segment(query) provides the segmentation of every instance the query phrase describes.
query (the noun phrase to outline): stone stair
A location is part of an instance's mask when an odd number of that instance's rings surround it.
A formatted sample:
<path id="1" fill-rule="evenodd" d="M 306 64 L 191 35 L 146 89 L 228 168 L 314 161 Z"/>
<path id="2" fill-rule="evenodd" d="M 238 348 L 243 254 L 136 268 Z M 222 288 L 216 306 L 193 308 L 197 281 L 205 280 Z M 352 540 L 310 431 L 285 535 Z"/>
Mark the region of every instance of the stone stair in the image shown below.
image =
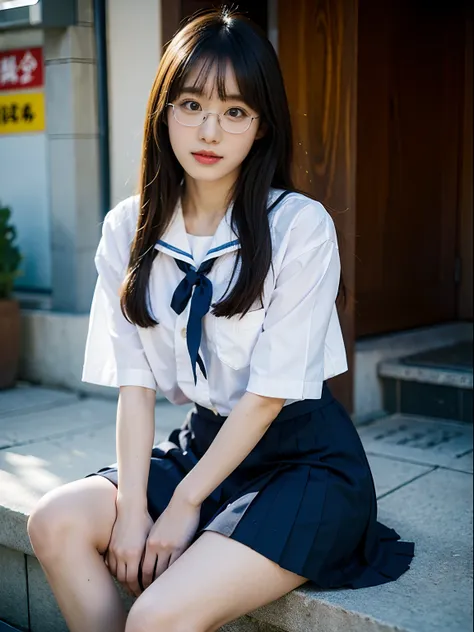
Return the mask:
<path id="1" fill-rule="evenodd" d="M 368 589 L 320 591 L 313 586 L 304 587 L 224 627 L 224 632 L 470 632 L 472 626 L 472 425 L 464 422 L 411 415 L 398 412 L 358 427 L 373 471 L 379 502 L 379 519 L 399 532 L 403 539 L 416 541 L 416 550 L 411 569 L 396 582 Z M 83 398 L 71 393 L 23 386 L 0 394 L 0 620 L 24 632 L 65 632 L 66 628 L 38 562 L 32 552 L 26 531 L 29 512 L 42 494 L 60 484 L 80 477 L 102 465 L 114 461 L 115 402 L 96 398 Z M 161 439 L 183 419 L 186 410 L 159 401 L 156 408 L 156 439 Z M 129 606 L 130 598 L 123 596 Z"/>
<path id="2" fill-rule="evenodd" d="M 382 362 L 377 369 L 383 384 L 384 409 L 390 413 L 402 413 L 449 419 L 471 423 L 473 419 L 473 372 L 472 341 L 465 341 L 452 345 L 403 357 L 396 360 Z"/>

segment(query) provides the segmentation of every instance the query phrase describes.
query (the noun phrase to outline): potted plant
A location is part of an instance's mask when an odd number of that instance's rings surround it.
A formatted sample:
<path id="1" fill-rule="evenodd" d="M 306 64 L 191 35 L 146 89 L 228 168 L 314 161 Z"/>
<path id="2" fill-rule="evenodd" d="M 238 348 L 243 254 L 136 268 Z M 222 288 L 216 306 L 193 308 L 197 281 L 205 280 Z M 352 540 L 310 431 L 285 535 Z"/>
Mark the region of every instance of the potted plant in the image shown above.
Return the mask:
<path id="1" fill-rule="evenodd" d="M 15 278 L 19 275 L 19 267 L 22 259 L 19 249 L 15 244 L 16 236 L 16 229 L 9 223 L 11 215 L 10 208 L 0 205 L 0 389 L 4 389 L 14 385 L 18 373 L 20 353 L 20 310 L 18 301 L 13 298 L 13 287 Z"/>

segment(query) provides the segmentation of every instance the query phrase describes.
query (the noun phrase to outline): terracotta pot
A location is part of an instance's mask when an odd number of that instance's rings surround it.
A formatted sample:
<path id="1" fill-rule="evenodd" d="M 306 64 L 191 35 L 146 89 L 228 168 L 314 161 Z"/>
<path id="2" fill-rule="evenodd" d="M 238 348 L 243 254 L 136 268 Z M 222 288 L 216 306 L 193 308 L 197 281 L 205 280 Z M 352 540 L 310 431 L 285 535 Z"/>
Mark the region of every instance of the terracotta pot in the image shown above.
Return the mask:
<path id="1" fill-rule="evenodd" d="M 14 386 L 18 374 L 20 355 L 20 309 L 18 301 L 14 300 L 10 300 L 0 299 L 0 390 Z"/>

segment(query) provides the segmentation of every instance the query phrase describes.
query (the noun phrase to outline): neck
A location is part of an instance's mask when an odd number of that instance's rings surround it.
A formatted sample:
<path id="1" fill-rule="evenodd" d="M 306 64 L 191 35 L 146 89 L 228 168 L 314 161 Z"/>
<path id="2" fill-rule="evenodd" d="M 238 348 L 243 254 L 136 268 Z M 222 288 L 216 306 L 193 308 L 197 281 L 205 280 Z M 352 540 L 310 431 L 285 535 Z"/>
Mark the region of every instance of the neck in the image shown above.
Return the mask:
<path id="1" fill-rule="evenodd" d="M 226 177 L 218 181 L 210 182 L 200 180 L 196 180 L 185 174 L 184 190 L 182 200 L 183 216 L 192 222 L 208 224 L 219 220 L 224 216 L 230 203 L 229 193 L 235 182 L 236 178 L 235 174 L 230 174 Z"/>

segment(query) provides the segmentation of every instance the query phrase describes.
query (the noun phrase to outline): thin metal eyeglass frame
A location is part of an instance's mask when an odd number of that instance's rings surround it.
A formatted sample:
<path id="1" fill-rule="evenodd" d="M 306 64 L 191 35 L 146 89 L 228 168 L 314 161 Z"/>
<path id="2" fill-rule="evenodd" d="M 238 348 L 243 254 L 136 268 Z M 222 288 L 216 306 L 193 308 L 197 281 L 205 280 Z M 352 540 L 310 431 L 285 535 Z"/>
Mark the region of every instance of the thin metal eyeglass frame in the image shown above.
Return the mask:
<path id="1" fill-rule="evenodd" d="M 250 121 L 248 126 L 246 129 L 239 132 L 232 132 L 228 130 L 223 128 L 221 122 L 221 114 L 213 112 L 207 111 L 202 112 L 203 116 L 202 120 L 197 124 L 193 125 L 189 125 L 185 124 L 178 120 L 175 113 L 176 111 L 175 109 L 176 105 L 172 103 L 167 103 L 166 106 L 171 106 L 173 109 L 173 116 L 176 121 L 180 125 L 188 127 L 198 127 L 203 124 L 210 114 L 214 114 L 217 116 L 218 122 L 222 130 L 225 132 L 233 134 L 241 134 L 246 132 L 250 127 L 253 121 L 259 118 L 259 116 L 250 117 Z"/>

